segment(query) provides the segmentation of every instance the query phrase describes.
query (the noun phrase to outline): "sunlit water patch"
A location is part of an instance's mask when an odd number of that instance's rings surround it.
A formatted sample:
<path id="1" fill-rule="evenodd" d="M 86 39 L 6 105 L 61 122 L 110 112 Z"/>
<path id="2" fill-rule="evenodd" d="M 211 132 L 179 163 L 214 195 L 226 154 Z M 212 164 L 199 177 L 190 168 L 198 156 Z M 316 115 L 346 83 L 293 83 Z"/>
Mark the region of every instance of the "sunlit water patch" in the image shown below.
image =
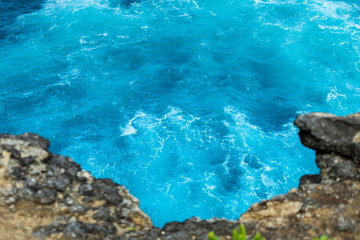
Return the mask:
<path id="1" fill-rule="evenodd" d="M 304 174 L 317 172 L 313 152 L 302 147 L 292 122 L 297 114 L 313 111 L 324 111 L 339 114 L 348 114 L 359 110 L 360 97 L 359 18 L 360 8 L 357 1 L 291 0 L 220 0 L 144 0 L 140 1 L 110 0 L 57 0 L 24 2 L 19 0 L 8 0 L 0 3 L 0 121 L 0 132 L 15 133 L 36 132 L 51 140 L 51 151 L 70 156 L 97 177 L 108 177 L 128 187 L 131 193 L 140 199 L 142 209 L 149 214 L 156 226 L 161 226 L 166 222 L 197 216 L 202 218 L 221 217 L 236 219 L 254 202 L 281 194 L 298 185 L 298 178 Z"/>

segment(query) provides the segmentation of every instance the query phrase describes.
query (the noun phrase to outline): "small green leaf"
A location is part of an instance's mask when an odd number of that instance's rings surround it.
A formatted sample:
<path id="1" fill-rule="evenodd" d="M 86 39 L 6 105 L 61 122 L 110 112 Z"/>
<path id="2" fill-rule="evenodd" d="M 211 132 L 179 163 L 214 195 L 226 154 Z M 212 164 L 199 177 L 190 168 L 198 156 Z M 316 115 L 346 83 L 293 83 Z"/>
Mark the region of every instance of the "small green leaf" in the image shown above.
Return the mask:
<path id="1" fill-rule="evenodd" d="M 262 237 L 260 233 L 257 233 L 253 239 L 254 240 L 265 240 L 265 237 Z"/>
<path id="2" fill-rule="evenodd" d="M 254 240 L 261 240 L 261 236 L 258 232 L 253 239 Z"/>
<path id="3" fill-rule="evenodd" d="M 239 235 L 236 229 L 234 229 L 233 232 L 233 240 L 238 240 L 239 239 Z"/>
<path id="4" fill-rule="evenodd" d="M 246 240 L 246 233 L 245 226 L 242 224 L 240 224 L 239 229 L 239 240 Z"/>
<path id="5" fill-rule="evenodd" d="M 212 231 L 210 232 L 209 232 L 208 236 L 208 240 L 219 240 L 215 235 L 213 231 Z"/>

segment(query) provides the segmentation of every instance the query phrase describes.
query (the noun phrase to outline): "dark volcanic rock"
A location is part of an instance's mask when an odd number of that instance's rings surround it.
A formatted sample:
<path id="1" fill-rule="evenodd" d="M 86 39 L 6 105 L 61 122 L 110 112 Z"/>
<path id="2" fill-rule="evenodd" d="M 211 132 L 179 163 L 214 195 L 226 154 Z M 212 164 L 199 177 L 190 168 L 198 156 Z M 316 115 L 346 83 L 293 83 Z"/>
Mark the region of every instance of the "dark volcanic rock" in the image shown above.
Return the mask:
<path id="1" fill-rule="evenodd" d="M 51 189 L 41 189 L 34 195 L 34 199 L 37 203 L 44 204 L 51 204 L 55 202 L 57 198 L 57 192 L 55 190 Z"/>
<path id="2" fill-rule="evenodd" d="M 167 223 L 162 230 L 163 236 L 161 239 L 171 240 L 172 239 L 176 240 L 187 239 L 200 239 L 207 240 L 207 238 L 209 231 L 214 231 L 218 236 L 222 236 L 227 235 L 232 232 L 233 229 L 238 227 L 239 223 L 235 221 L 231 221 L 224 219 L 219 219 L 215 218 L 208 220 L 202 220 L 195 217 L 187 220 L 181 223 L 177 222 Z"/>
<path id="3" fill-rule="evenodd" d="M 319 151 L 323 151 L 329 153 L 337 153 L 351 158 L 355 161 L 359 162 L 360 158 L 360 113 L 350 115 L 342 117 L 338 117 L 335 115 L 324 113 L 312 113 L 310 114 L 298 116 L 294 122 L 295 125 L 300 128 L 299 134 L 301 141 L 305 146 Z"/>
<path id="4" fill-rule="evenodd" d="M 129 228 L 133 228 L 140 232 L 151 229 L 152 225 L 149 217 L 138 208 L 139 201 L 128 193 L 126 188 L 108 179 L 96 179 L 69 158 L 48 152 L 49 141 L 34 134 L 26 134 L 17 136 L 2 134 L 0 140 L 0 239 L 119 239 L 127 233 Z M 119 215 L 116 210 L 119 205 L 126 210 L 126 215 Z M 127 205 L 121 205 L 124 201 Z"/>

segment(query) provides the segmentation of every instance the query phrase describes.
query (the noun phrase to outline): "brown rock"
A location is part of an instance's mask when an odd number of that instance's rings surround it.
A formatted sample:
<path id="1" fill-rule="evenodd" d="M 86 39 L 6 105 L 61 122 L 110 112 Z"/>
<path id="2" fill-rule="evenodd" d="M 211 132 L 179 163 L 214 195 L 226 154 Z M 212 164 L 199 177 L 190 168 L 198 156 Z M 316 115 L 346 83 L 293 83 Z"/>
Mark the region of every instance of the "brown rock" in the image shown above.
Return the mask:
<path id="1" fill-rule="evenodd" d="M 139 201 L 129 194 L 125 188 L 108 179 L 96 179 L 69 158 L 53 154 L 48 151 L 49 142 L 36 134 L 26 134 L 18 136 L 0 134 L 0 240 L 29 239 L 118 239 L 127 232 L 129 227 L 144 231 L 152 228 L 151 219 L 138 207 Z M 114 209 L 121 205 L 123 209 L 128 209 L 128 216 L 119 216 Z M 86 196 L 87 201 L 83 202 Z M 126 205 L 122 204 L 125 200 Z"/>

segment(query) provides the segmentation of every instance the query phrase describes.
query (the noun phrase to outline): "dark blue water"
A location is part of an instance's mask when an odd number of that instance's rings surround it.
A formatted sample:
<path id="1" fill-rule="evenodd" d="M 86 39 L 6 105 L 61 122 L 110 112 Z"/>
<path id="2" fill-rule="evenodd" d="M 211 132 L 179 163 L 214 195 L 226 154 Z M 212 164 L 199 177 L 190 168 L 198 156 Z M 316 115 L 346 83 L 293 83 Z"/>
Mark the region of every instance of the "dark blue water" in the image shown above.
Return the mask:
<path id="1" fill-rule="evenodd" d="M 306 173 L 315 173 L 314 153 L 301 146 L 292 122 L 298 113 L 321 111 L 343 114 L 359 111 L 360 95 L 360 29 L 359 20 L 360 6 L 357 1 L 293 0 L 207 0 L 139 0 L 135 1 L 115 0 L 64 0 L 32 1 L 0 0 L 0 132 L 14 133 L 35 132 L 51 140 L 51 151 L 70 156 L 97 177 L 108 177 L 128 187 L 141 201 L 141 208 L 150 215 L 157 227 L 168 221 L 181 220 L 193 216 L 204 218 L 221 217 L 236 219 L 254 202 L 286 192 L 297 185 L 299 177 Z"/>

